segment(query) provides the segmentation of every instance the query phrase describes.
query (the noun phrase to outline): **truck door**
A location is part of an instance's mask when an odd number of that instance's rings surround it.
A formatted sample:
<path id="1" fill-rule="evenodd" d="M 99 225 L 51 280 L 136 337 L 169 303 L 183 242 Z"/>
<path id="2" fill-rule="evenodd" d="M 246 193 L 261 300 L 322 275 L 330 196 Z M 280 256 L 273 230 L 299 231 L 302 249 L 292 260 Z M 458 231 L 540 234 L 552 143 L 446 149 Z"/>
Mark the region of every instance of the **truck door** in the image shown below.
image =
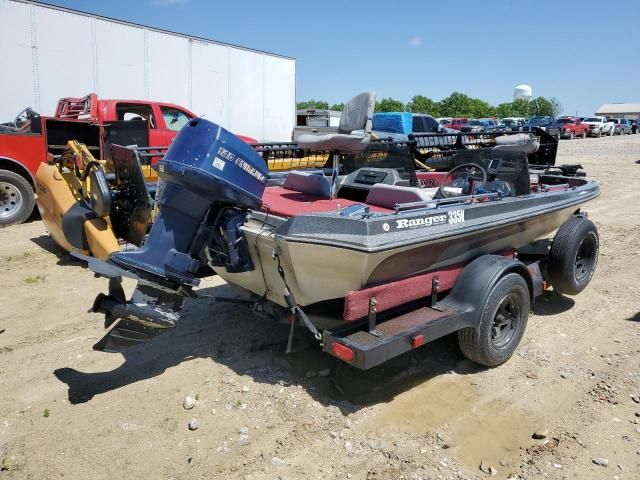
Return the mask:
<path id="1" fill-rule="evenodd" d="M 156 116 L 151 105 L 143 103 L 130 103 L 122 102 L 115 105 L 117 121 L 134 122 L 145 122 L 148 130 L 148 146 L 165 146 L 167 143 L 163 132 L 158 128 L 158 124 Z"/>

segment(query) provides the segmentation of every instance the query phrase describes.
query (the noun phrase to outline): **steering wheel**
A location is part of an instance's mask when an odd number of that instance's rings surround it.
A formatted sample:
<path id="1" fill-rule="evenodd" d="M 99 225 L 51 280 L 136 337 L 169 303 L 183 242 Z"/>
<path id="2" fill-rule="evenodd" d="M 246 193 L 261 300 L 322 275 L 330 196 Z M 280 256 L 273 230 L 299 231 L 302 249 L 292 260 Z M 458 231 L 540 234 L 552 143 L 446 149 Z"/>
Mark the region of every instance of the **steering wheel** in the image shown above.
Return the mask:
<path id="1" fill-rule="evenodd" d="M 443 180 L 439 189 L 439 193 L 442 198 L 451 198 L 460 196 L 473 194 L 472 188 L 474 182 L 484 183 L 487 179 L 487 171 L 481 166 L 474 163 L 467 163 L 456 167 L 449 171 Z"/>

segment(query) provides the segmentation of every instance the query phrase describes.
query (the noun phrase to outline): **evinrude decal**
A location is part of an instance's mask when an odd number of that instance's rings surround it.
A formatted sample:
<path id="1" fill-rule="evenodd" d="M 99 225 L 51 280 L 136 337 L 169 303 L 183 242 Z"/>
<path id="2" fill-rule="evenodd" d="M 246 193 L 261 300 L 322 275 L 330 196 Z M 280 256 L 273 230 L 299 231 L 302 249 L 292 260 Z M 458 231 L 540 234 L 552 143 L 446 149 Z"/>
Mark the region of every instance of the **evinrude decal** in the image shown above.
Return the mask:
<path id="1" fill-rule="evenodd" d="M 463 209 L 449 211 L 446 213 L 424 217 L 396 220 L 395 230 L 404 229 L 409 229 L 425 227 L 429 227 L 434 225 L 451 224 L 457 224 L 465 221 Z"/>
<path id="2" fill-rule="evenodd" d="M 220 147 L 217 153 L 219 156 L 228 161 L 232 162 L 247 173 L 255 178 L 262 183 L 265 183 L 267 179 L 265 175 L 264 175 L 244 160 L 233 153 L 229 151 L 223 147 Z"/>

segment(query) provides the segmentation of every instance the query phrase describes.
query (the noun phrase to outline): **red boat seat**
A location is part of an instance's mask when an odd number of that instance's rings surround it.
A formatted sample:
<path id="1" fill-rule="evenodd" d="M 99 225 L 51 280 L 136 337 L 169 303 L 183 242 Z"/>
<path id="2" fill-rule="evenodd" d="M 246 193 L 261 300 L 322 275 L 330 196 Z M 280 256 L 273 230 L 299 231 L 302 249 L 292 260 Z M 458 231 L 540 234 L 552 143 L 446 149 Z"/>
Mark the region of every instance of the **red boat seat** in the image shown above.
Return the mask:
<path id="1" fill-rule="evenodd" d="M 280 216 L 289 217 L 300 214 L 326 212 L 336 211 L 349 206 L 363 203 L 340 198 L 329 199 L 316 195 L 288 190 L 277 186 L 264 188 L 262 211 Z M 394 210 L 376 206 L 369 205 L 371 212 L 390 213 Z"/>

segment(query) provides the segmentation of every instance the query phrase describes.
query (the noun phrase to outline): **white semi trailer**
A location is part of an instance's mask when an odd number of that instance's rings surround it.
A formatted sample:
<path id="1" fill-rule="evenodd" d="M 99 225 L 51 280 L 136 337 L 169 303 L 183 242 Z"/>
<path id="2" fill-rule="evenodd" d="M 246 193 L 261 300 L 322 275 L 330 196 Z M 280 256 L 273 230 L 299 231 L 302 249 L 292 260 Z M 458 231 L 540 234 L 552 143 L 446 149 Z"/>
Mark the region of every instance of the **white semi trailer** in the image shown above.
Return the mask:
<path id="1" fill-rule="evenodd" d="M 95 91 L 99 97 L 156 100 L 182 105 L 194 112 L 231 130 L 261 141 L 281 141 L 289 139 L 296 121 L 295 86 L 296 62 L 293 58 L 162 30 L 86 13 L 24 0 L 0 0 L 0 63 L 3 72 L 0 76 L 0 123 L 12 120 L 19 111 L 29 107 L 42 114 L 53 114 L 59 98 L 80 96 Z"/>

